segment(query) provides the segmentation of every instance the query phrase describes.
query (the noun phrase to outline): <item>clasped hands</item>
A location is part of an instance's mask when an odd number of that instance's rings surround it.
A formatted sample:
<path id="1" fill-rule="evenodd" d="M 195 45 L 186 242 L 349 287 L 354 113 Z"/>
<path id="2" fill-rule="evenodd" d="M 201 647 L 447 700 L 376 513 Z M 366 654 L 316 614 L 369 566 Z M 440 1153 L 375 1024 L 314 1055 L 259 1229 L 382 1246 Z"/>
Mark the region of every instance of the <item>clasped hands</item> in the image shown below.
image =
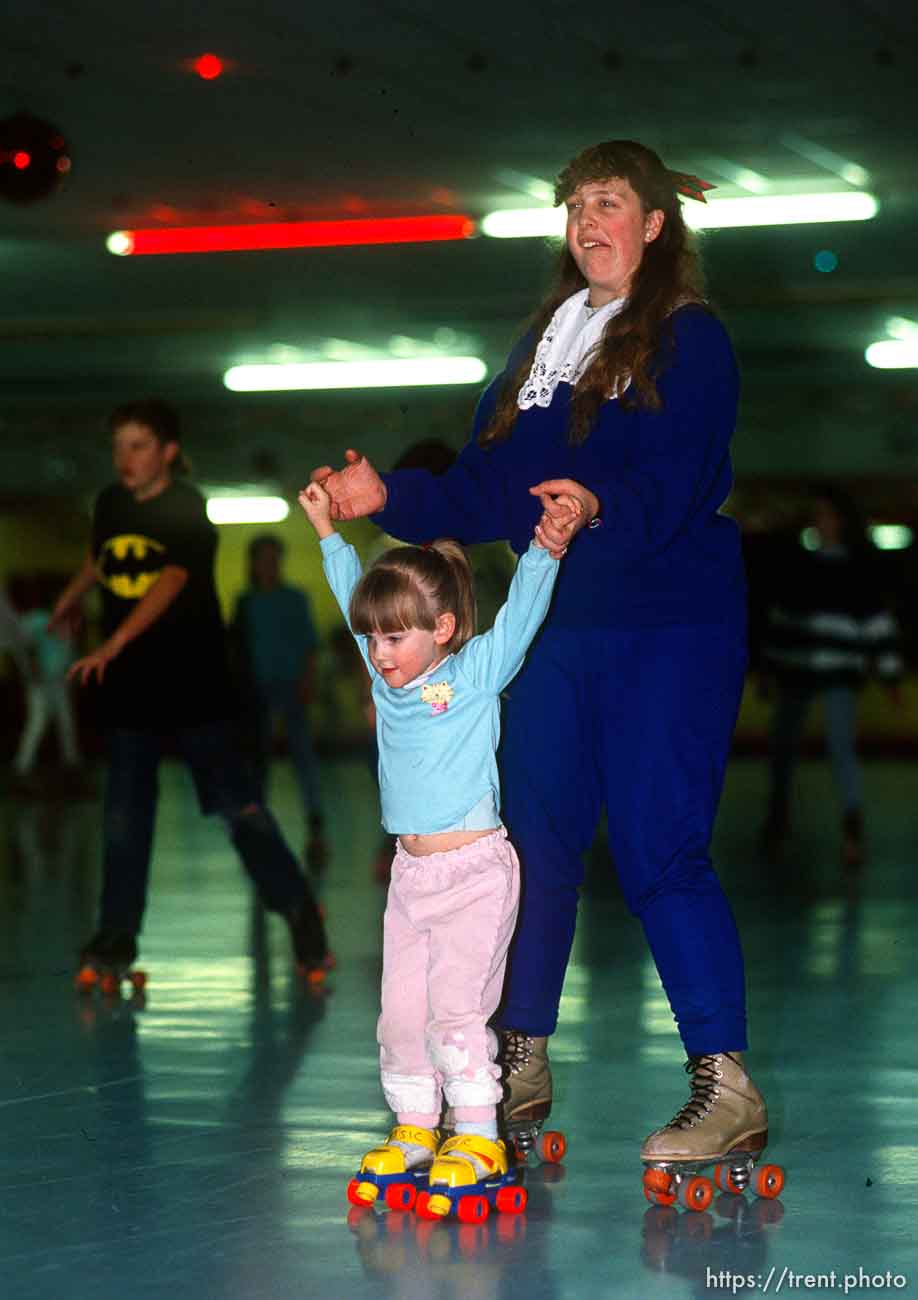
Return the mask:
<path id="1" fill-rule="evenodd" d="M 557 559 L 564 554 L 576 533 L 599 514 L 599 501 L 591 491 L 572 479 L 563 478 L 543 481 L 531 487 L 528 492 L 541 500 L 543 512 L 536 527 L 538 541 Z M 350 520 L 379 512 L 384 508 L 387 498 L 386 486 L 368 459 L 353 448 L 345 452 L 345 466 L 337 471 L 328 465 L 315 469 L 310 476 L 311 481 L 322 486 L 330 498 L 332 520 Z"/>

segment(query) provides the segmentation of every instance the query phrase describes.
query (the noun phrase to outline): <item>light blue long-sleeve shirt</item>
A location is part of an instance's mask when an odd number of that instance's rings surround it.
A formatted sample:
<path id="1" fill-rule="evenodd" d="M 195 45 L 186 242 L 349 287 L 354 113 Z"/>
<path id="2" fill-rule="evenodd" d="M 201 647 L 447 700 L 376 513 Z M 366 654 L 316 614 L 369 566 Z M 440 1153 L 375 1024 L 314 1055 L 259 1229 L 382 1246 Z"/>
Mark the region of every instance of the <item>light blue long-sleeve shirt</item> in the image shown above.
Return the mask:
<path id="1" fill-rule="evenodd" d="M 403 687 L 390 687 L 371 665 L 366 635 L 355 637 L 371 676 L 377 723 L 382 824 L 394 834 L 430 834 L 456 829 L 488 829 L 499 825 L 500 791 L 496 755 L 500 734 L 500 693 L 516 675 L 548 609 L 560 564 L 546 551 L 532 544 L 519 561 L 506 601 L 488 632 L 473 638 L 420 679 Z M 337 532 L 321 541 L 324 572 L 348 624 L 351 597 L 363 571 L 356 551 Z"/>

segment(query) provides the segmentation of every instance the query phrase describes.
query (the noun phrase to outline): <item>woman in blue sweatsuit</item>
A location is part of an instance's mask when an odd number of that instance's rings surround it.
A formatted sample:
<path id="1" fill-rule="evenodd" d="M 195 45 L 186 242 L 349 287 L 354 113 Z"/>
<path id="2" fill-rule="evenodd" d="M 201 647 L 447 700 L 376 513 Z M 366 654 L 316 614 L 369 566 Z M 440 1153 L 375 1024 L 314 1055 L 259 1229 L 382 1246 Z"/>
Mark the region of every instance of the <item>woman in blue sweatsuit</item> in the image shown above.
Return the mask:
<path id="1" fill-rule="evenodd" d="M 738 379 L 729 337 L 701 298 L 698 265 L 683 222 L 678 191 L 701 197 L 704 184 L 668 171 L 654 152 L 631 141 L 612 141 L 584 151 L 559 176 L 555 201 L 568 204 L 567 238 L 556 287 L 478 406 L 472 437 L 451 469 L 438 478 L 417 470 L 379 476 L 365 458 L 350 450 L 344 470 L 315 470 L 333 498 L 338 519 L 369 513 L 386 532 L 413 543 L 446 533 L 468 543 L 505 538 L 522 554 L 539 515 L 558 551 L 571 547 L 546 622 L 505 702 L 501 761 L 505 819 L 524 866 L 524 894 L 501 1019 L 510 1092 L 505 1118 L 518 1135 L 534 1135 L 552 1105 L 546 1041 L 554 1029 L 574 932 L 584 854 L 605 804 L 612 852 L 629 909 L 641 920 L 689 1058 L 691 1097 L 669 1124 L 651 1134 L 641 1151 L 644 1161 L 673 1164 L 722 1159 L 729 1151 L 759 1152 L 767 1134 L 766 1109 L 739 1056 L 747 1047 L 743 961 L 735 922 L 710 860 L 709 846 L 746 667 L 745 586 L 737 527 L 719 512 L 732 484 L 729 445 L 736 418 Z M 579 512 L 563 508 L 555 498 L 563 492 L 577 497 Z"/>

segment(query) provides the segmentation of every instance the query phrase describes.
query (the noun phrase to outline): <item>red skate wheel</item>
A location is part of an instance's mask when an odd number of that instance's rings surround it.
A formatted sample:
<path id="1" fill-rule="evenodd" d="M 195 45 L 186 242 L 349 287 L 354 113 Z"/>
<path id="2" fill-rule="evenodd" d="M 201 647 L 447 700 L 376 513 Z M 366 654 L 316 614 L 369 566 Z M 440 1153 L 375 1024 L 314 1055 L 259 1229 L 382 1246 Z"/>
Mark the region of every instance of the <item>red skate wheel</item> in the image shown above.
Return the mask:
<path id="1" fill-rule="evenodd" d="M 417 1193 L 412 1183 L 394 1183 L 388 1185 L 385 1192 L 385 1203 L 390 1209 L 398 1211 L 410 1211 L 415 1204 Z"/>
<path id="2" fill-rule="evenodd" d="M 785 1175 L 783 1170 L 780 1166 L 768 1164 L 760 1167 L 755 1170 L 752 1181 L 752 1188 L 756 1195 L 769 1199 L 777 1198 L 785 1186 Z"/>
<path id="3" fill-rule="evenodd" d="M 479 1223 L 488 1218 L 490 1211 L 489 1203 L 484 1196 L 467 1195 L 459 1199 L 456 1212 L 459 1219 L 462 1223 Z"/>
<path id="4" fill-rule="evenodd" d="M 434 1213 L 429 1210 L 430 1192 L 425 1189 L 418 1194 L 414 1208 L 417 1215 L 424 1220 L 433 1221 L 439 1220 L 440 1216 Z"/>
<path id="5" fill-rule="evenodd" d="M 664 1206 L 672 1206 L 676 1200 L 676 1193 L 673 1187 L 673 1179 L 671 1174 L 664 1170 L 646 1168 L 643 1177 L 643 1183 L 645 1198 L 652 1204 Z"/>
<path id="6" fill-rule="evenodd" d="M 75 986 L 79 992 L 89 992 L 95 987 L 98 982 L 98 973 L 92 966 L 84 966 L 77 974 L 75 978 Z"/>
<path id="7" fill-rule="evenodd" d="M 677 1194 L 679 1202 L 686 1208 L 698 1212 L 707 1210 L 713 1198 L 713 1187 L 709 1179 L 703 1176 L 692 1176 L 680 1182 Z"/>
<path id="8" fill-rule="evenodd" d="M 495 1207 L 499 1212 L 514 1215 L 519 1214 L 525 1210 L 528 1198 L 525 1188 L 519 1185 L 503 1186 L 497 1191 L 495 1199 Z"/>
<path id="9" fill-rule="evenodd" d="M 556 1131 L 546 1131 L 539 1134 L 535 1148 L 539 1159 L 546 1163 L 559 1163 L 563 1158 L 566 1152 L 566 1140 L 562 1132 Z"/>
<path id="10" fill-rule="evenodd" d="M 734 1195 L 742 1195 L 744 1188 L 736 1184 L 731 1166 L 726 1164 L 719 1164 L 715 1167 L 714 1174 L 714 1182 L 718 1189 L 724 1192 L 728 1192 Z"/>
<path id="11" fill-rule="evenodd" d="M 353 1206 L 357 1207 L 368 1208 L 370 1203 L 358 1194 L 358 1190 L 361 1184 L 361 1179 L 354 1177 L 349 1183 L 347 1189 L 347 1199 Z"/>
<path id="12" fill-rule="evenodd" d="M 120 986 L 120 980 L 114 974 L 106 973 L 101 976 L 100 983 L 100 988 L 102 993 L 107 996 L 114 996 L 119 992 Z"/>

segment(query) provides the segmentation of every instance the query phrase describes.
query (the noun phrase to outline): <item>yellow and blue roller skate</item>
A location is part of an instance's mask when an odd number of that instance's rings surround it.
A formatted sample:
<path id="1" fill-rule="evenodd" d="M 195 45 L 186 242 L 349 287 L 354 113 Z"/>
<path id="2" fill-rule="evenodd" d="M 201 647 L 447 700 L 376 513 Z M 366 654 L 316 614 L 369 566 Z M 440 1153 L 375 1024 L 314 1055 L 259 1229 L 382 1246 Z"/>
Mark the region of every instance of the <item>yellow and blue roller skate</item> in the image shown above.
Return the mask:
<path id="1" fill-rule="evenodd" d="M 502 1140 L 495 1141 L 478 1135 L 461 1134 L 449 1138 L 442 1144 L 430 1169 L 427 1189 L 419 1193 L 415 1207 L 417 1213 L 422 1219 L 433 1220 L 454 1216 L 464 1223 L 477 1223 L 487 1219 L 492 1206 L 502 1213 L 519 1214 L 526 1208 L 527 1192 L 519 1182 L 519 1171 L 509 1168 L 507 1148 Z"/>
<path id="2" fill-rule="evenodd" d="M 380 1198 L 390 1209 L 407 1211 L 413 1207 L 419 1192 L 427 1189 L 429 1171 L 436 1154 L 437 1136 L 434 1131 L 407 1125 L 395 1125 L 385 1142 L 368 1152 L 362 1159 L 358 1173 L 349 1183 L 347 1191 L 348 1202 L 357 1207 L 370 1207 Z"/>

